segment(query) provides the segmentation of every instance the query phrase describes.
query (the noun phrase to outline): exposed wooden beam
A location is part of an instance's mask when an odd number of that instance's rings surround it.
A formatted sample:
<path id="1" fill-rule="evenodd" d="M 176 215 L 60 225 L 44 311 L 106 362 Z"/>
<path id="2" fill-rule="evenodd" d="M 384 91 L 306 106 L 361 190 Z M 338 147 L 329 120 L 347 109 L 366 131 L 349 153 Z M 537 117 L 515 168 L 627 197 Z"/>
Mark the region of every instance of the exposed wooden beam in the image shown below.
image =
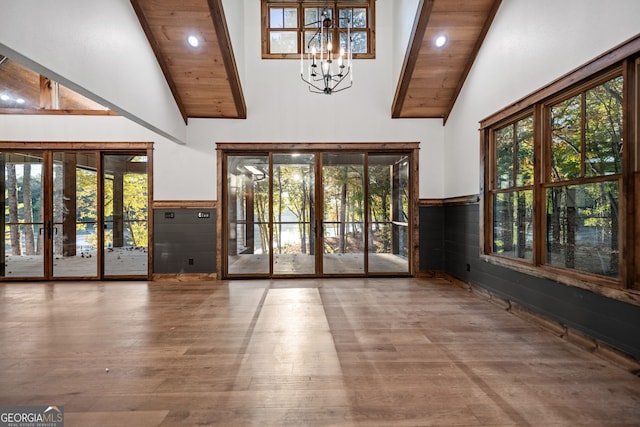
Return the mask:
<path id="1" fill-rule="evenodd" d="M 40 109 L 50 110 L 54 108 L 54 104 L 56 101 L 56 94 L 54 93 L 53 86 L 54 82 L 44 76 L 40 75 L 39 80 L 40 91 L 39 104 Z"/>
<path id="2" fill-rule="evenodd" d="M 171 75 L 168 65 L 164 59 L 157 41 L 154 36 L 139 0 L 130 0 L 143 30 L 151 46 L 158 63 L 163 73 L 185 123 L 187 123 L 187 112 L 176 85 Z"/>
<path id="3" fill-rule="evenodd" d="M 218 41 L 219 47 L 221 51 L 233 98 L 237 112 L 238 118 L 246 119 L 247 113 L 245 100 L 243 94 L 230 38 L 222 4 L 222 0 L 208 0 L 209 7 L 211 14 Z"/>
<path id="4" fill-rule="evenodd" d="M 416 64 L 426 29 L 433 7 L 435 0 L 421 0 L 418 6 L 416 17 L 410 38 L 409 46 L 404 60 L 392 106 L 392 118 L 399 118 L 402 111 L 402 109 Z"/>

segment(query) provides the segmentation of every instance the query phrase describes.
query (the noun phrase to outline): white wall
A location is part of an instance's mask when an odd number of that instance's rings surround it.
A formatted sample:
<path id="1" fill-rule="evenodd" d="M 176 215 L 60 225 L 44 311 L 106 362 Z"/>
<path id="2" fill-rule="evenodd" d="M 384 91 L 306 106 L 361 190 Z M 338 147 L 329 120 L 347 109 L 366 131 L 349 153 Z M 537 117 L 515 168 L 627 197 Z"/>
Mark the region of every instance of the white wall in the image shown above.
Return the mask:
<path id="1" fill-rule="evenodd" d="M 136 122 L 178 142 L 184 142 L 186 135 L 186 126 L 129 0 L 90 1 L 86 0 L 21 0 L 17 1 L 3 1 L 0 10 L 0 53 L 90 98 Z"/>
<path id="2" fill-rule="evenodd" d="M 408 39 L 407 28 L 412 28 L 414 16 L 406 12 L 417 0 L 377 0 L 377 58 L 373 60 L 354 60 L 354 86 L 349 90 L 329 96 L 309 93 L 299 76 L 300 63 L 296 60 L 261 60 L 260 6 L 256 0 L 225 0 L 223 4 L 246 101 L 248 116 L 247 120 L 191 119 L 186 130 L 186 146 L 172 144 L 167 139 L 119 117 L 0 116 L 0 140 L 154 141 L 154 197 L 159 200 L 217 200 L 215 142 L 420 142 L 420 168 L 419 185 L 421 198 L 443 198 L 444 184 L 443 146 L 444 128 L 440 119 L 390 119 L 391 106 L 397 83 L 398 58 L 403 58 L 407 46 L 394 46 L 393 40 Z M 62 39 L 70 33 L 56 28 L 45 28 L 53 37 L 42 47 L 57 52 L 54 59 L 38 49 L 39 57 L 57 64 L 70 62 L 60 74 L 73 76 L 97 94 L 112 77 L 112 71 L 96 69 L 103 59 L 88 52 L 83 53 L 81 63 L 74 64 L 75 49 L 92 49 L 98 39 L 84 47 L 78 42 L 72 42 L 75 48 L 65 46 Z M 86 20 L 87 26 L 104 7 L 85 0 L 76 0 L 80 9 L 94 18 Z M 117 92 L 130 91 L 129 97 L 145 96 L 146 90 L 138 93 L 127 84 Z M 16 40 L 16 49 L 35 49 L 31 43 L 21 44 Z M 153 104 L 162 104 L 164 94 L 146 100 Z M 81 22 L 84 18 L 78 11 L 69 13 Z M 120 100 L 123 104 L 138 102 L 129 98 Z M 23 0 L 35 9 L 35 0 Z M 396 25 L 405 25 L 402 31 L 393 30 Z M 86 4 L 94 4 L 92 11 L 86 11 Z M 126 64 L 115 63 L 117 70 Z M 75 0 L 64 0 L 66 6 Z"/>
<path id="3" fill-rule="evenodd" d="M 501 5 L 497 15 L 445 128 L 445 193 L 447 197 L 477 194 L 479 190 L 479 121 L 518 100 L 639 33 L 640 29 L 640 0 L 504 0 Z"/>
<path id="4" fill-rule="evenodd" d="M 407 51 L 409 41 L 416 18 L 417 10 L 420 0 L 395 0 L 393 3 L 393 20 L 392 24 L 393 38 L 393 81 L 397 83 L 400 76 Z"/>
<path id="5" fill-rule="evenodd" d="M 121 117 L 0 116 L 0 140 L 127 141 L 154 141 L 155 198 L 167 200 L 212 200 L 217 198 L 215 142 L 420 142 L 420 198 L 436 198 L 475 194 L 479 192 L 479 121 L 640 32 L 640 0 L 536 0 L 504 0 L 445 128 L 438 119 L 390 119 L 390 110 L 396 86 L 400 58 L 404 57 L 407 29 L 412 27 L 414 16 L 407 11 L 418 3 L 414 0 L 377 0 L 377 60 L 355 60 L 353 89 L 329 96 L 310 94 L 300 80 L 298 60 L 262 60 L 260 50 L 260 9 L 254 0 L 224 0 L 224 7 L 248 110 L 248 120 L 197 119 L 181 130 L 175 119 L 173 99 L 167 100 L 168 90 L 157 82 L 159 67 L 150 61 L 150 50 L 128 1 L 121 0 L 99 3 L 77 0 L 50 3 L 33 0 L 3 3 L 0 18 L 0 50 L 16 52 L 28 60 L 39 59 L 41 67 L 73 80 L 73 85 L 140 114 L 167 130 L 154 133 Z M 186 147 L 171 143 L 164 135 L 171 134 L 187 141 Z"/>
<path id="6" fill-rule="evenodd" d="M 245 10 L 243 1 L 233 0 L 223 0 L 223 6 L 225 18 L 227 22 L 227 28 L 229 32 L 235 61 L 240 79 L 242 85 L 244 82 L 244 70 L 246 69 L 244 61 L 244 51 L 245 47 L 244 32 L 244 18 Z"/>
<path id="7" fill-rule="evenodd" d="M 154 142 L 154 151 L 163 153 L 163 160 L 154 162 L 154 199 L 159 200 L 189 200 L 214 199 L 214 192 L 203 192 L 202 186 L 184 184 L 191 181 L 196 182 L 202 177 L 198 169 L 209 170 L 209 165 L 202 169 L 200 156 L 192 150 L 160 136 L 156 133 L 123 117 L 117 116 L 86 116 L 22 115 L 0 115 L 0 141 L 67 142 L 75 141 L 84 142 Z M 176 172 L 175 164 L 186 164 L 190 162 L 196 165 L 199 169 L 186 167 L 183 171 Z M 176 175 L 184 187 L 176 191 Z M 154 161 L 159 156 L 154 153 Z"/>
<path id="8" fill-rule="evenodd" d="M 420 142 L 420 197 L 443 197 L 443 141 L 444 129 L 440 119 L 390 119 L 391 106 L 397 82 L 394 72 L 394 56 L 393 35 L 394 0 L 377 0 L 376 5 L 377 47 L 375 60 L 354 60 L 354 86 L 350 89 L 330 96 L 309 93 L 300 76 L 300 64 L 298 60 L 261 60 L 260 9 L 254 0 L 225 2 L 225 14 L 236 15 L 236 8 L 244 7 L 244 34 L 239 37 L 233 21 L 229 23 L 233 46 L 244 41 L 244 48 L 236 49 L 236 55 L 243 51 L 245 56 L 237 60 L 245 66 L 240 72 L 244 76 L 243 87 L 248 113 L 247 120 L 193 119 L 188 122 L 188 147 L 207 159 L 206 185 L 215 185 L 215 142 Z M 174 153 L 158 151 L 158 158 L 169 160 Z M 409 28 L 413 25 L 413 16 L 410 17 Z"/>

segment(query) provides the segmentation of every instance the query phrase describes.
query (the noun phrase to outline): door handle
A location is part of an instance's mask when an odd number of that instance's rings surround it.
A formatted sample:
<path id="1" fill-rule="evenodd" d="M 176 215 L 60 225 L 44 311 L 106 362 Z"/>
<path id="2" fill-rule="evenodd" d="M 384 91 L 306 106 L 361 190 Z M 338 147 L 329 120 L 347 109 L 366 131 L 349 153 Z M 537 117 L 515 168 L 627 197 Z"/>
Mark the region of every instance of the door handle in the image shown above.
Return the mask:
<path id="1" fill-rule="evenodd" d="M 38 230 L 38 235 L 43 235 L 43 231 L 44 231 L 45 237 L 50 238 L 52 237 L 51 223 L 49 222 L 45 223 L 47 224 L 43 224 L 43 227 L 39 227 Z"/>

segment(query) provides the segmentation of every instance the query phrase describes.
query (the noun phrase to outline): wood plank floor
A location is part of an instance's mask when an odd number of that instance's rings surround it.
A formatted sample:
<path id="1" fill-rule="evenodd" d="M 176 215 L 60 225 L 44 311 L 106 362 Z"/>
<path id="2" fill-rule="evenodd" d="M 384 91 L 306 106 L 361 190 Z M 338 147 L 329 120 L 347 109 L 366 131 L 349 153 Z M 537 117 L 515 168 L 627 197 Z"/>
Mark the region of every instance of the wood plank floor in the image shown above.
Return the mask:
<path id="1" fill-rule="evenodd" d="M 393 426 L 640 426 L 640 378 L 537 327 L 445 280 L 385 279 L 246 281 L 191 283 L 126 282 L 94 283 L 0 284 L 0 405 L 64 405 L 66 426 L 190 426 L 194 425 Z"/>

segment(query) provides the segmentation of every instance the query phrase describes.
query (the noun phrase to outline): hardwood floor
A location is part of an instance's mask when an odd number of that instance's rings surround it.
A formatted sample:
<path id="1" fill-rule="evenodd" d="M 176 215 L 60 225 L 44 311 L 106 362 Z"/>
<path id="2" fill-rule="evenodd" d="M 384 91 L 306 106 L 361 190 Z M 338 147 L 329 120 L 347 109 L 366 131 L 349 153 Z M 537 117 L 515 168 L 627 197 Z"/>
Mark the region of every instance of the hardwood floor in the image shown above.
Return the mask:
<path id="1" fill-rule="evenodd" d="M 206 282 L 202 283 L 117 282 L 101 283 L 0 284 L 0 405 L 64 405 L 65 426 L 317 425 L 322 426 L 640 426 L 640 378 L 535 326 L 444 280 L 403 279 L 358 279 Z"/>

